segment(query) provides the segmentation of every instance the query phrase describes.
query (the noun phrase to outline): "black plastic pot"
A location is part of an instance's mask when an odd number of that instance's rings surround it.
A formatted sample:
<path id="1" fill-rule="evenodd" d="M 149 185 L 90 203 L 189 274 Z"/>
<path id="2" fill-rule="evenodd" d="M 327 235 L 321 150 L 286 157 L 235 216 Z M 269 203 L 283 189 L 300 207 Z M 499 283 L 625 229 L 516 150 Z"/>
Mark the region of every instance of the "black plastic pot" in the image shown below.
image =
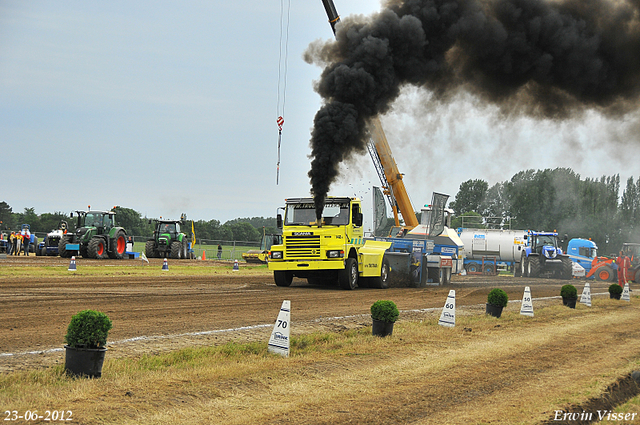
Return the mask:
<path id="1" fill-rule="evenodd" d="M 577 297 L 573 298 L 567 298 L 563 297 L 563 305 L 567 306 L 570 308 L 575 308 L 577 300 Z"/>
<path id="2" fill-rule="evenodd" d="M 495 304 L 486 303 L 486 314 L 488 314 L 494 317 L 499 318 L 501 317 L 501 315 L 503 308 L 502 306 L 494 305 Z"/>
<path id="3" fill-rule="evenodd" d="M 393 331 L 394 322 L 386 322 L 381 320 L 373 319 L 372 334 L 375 336 L 385 337 L 391 335 Z"/>
<path id="4" fill-rule="evenodd" d="M 618 294 L 610 293 L 610 299 L 615 299 L 620 300 L 621 296 L 621 294 Z"/>
<path id="5" fill-rule="evenodd" d="M 65 362 L 65 371 L 70 374 L 76 376 L 86 376 L 94 378 L 101 377 L 101 373 L 107 348 L 89 349 L 91 348 L 76 348 L 66 345 L 65 346 L 66 351 Z"/>

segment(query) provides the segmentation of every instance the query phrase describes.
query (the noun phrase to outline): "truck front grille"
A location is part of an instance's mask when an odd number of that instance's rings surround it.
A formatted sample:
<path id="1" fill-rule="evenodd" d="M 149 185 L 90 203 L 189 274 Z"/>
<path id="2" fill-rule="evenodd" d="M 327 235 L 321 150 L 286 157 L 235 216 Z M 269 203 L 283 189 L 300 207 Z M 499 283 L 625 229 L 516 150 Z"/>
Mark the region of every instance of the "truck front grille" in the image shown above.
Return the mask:
<path id="1" fill-rule="evenodd" d="M 320 236 L 315 236 L 288 236 L 284 238 L 285 249 L 287 258 L 320 258 Z"/>

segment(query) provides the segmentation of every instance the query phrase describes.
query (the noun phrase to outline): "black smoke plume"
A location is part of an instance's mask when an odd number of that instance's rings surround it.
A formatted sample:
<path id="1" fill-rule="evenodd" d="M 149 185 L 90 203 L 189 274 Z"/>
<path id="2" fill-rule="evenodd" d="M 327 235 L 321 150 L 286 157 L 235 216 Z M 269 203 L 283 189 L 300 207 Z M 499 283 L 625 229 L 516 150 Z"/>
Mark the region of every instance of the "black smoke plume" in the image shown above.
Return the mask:
<path id="1" fill-rule="evenodd" d="M 310 177 L 318 218 L 331 184 L 337 177 L 339 163 L 354 153 L 365 151 L 368 137 L 366 126 L 370 118 L 387 112 L 405 84 L 420 86 L 431 92 L 437 102 L 446 102 L 458 92 L 466 91 L 487 102 L 498 105 L 506 118 L 522 115 L 558 119 L 568 118 L 587 109 L 595 109 L 609 115 L 620 115 L 637 109 L 640 90 L 640 0 L 573 0 L 561 1 L 523 0 L 396 0 L 388 3 L 382 11 L 368 18 L 358 17 L 343 20 L 337 27 L 336 40 L 310 46 L 306 53 L 306 61 L 322 65 L 324 69 L 315 89 L 325 101 L 315 117 L 310 144 L 312 149 Z"/>

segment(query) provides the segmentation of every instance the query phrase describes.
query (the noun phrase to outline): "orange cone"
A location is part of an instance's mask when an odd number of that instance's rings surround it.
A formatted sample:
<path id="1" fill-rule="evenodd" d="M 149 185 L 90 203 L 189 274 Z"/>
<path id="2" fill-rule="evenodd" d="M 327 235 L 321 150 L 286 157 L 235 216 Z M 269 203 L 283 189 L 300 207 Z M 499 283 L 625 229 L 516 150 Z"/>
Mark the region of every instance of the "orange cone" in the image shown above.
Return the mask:
<path id="1" fill-rule="evenodd" d="M 207 251 L 203 250 L 202 255 L 202 260 L 206 260 L 206 252 Z"/>

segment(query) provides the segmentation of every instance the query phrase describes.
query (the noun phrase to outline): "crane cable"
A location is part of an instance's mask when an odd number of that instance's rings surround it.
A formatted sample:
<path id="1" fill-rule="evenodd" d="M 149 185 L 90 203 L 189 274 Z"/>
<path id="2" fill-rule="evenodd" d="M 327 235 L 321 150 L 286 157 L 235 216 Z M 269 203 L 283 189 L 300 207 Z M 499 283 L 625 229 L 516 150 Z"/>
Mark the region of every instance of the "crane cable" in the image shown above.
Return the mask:
<path id="1" fill-rule="evenodd" d="M 284 16 L 284 0 L 280 1 L 280 41 L 279 52 L 277 96 L 277 111 L 276 111 L 278 130 L 277 153 L 277 169 L 276 184 L 279 184 L 280 159 L 280 155 L 282 135 L 282 129 L 284 122 L 284 116 L 286 100 L 287 71 L 288 51 L 289 23 L 291 0 L 288 0 L 286 22 Z M 282 95 L 282 108 L 280 105 Z M 283 44 L 283 32 L 284 34 L 284 47 Z M 284 50 L 284 61 L 283 58 L 283 48 Z M 283 86 L 281 91 L 281 81 Z"/>

